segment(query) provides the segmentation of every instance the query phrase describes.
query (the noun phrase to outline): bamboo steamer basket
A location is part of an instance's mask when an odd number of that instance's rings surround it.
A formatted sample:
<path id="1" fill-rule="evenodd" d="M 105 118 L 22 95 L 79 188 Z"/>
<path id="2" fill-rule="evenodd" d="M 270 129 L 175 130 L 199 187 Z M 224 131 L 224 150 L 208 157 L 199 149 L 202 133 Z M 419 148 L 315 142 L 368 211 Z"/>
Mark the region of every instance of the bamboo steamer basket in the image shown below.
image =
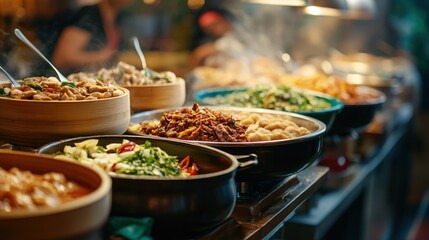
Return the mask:
<path id="1" fill-rule="evenodd" d="M 128 89 L 130 93 L 130 107 L 133 112 L 137 112 L 147 110 L 151 110 L 163 108 L 178 107 L 182 106 L 185 102 L 186 96 L 186 91 L 185 82 L 183 78 L 178 78 L 176 82 L 171 83 L 159 84 L 142 85 L 122 86 Z"/>
<path id="2" fill-rule="evenodd" d="M 126 94 L 116 97 L 92 100 L 48 101 L 26 100 L 0 97 L 0 139 L 5 142 L 21 146 L 38 147 L 48 143 L 66 138 L 100 134 L 121 134 L 126 131 L 130 120 L 130 97 L 128 89 L 123 89 Z"/>
<path id="3" fill-rule="evenodd" d="M 0 212 L 0 225 L 1 239 L 94 239 L 98 234 L 109 217 L 111 206 L 111 179 L 102 169 L 98 169 L 93 167 L 84 165 L 74 161 L 56 159 L 51 156 L 24 152 L 4 150 L 0 150 L 0 167 L 7 170 L 13 167 L 23 170 L 29 171 L 35 174 L 42 174 L 50 172 L 58 172 L 64 174 L 67 179 L 75 182 L 89 189 L 90 193 L 67 202 L 55 207 L 41 207 L 32 210 L 24 209 L 15 209 L 10 212 Z"/>

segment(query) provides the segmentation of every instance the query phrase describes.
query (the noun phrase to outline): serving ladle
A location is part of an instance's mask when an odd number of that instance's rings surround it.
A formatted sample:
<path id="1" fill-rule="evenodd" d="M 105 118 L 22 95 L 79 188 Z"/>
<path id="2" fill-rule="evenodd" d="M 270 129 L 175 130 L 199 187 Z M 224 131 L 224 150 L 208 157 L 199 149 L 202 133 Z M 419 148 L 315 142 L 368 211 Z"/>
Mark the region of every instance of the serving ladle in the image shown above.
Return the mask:
<path id="1" fill-rule="evenodd" d="M 131 40 L 136 51 L 139 57 L 141 62 L 142 68 L 145 72 L 146 75 L 149 76 L 153 75 L 154 76 L 159 76 L 159 73 L 148 68 L 147 69 L 147 64 L 142 50 L 138 39 L 135 35 L 131 39 Z"/>
<path id="2" fill-rule="evenodd" d="M 67 82 L 69 81 L 65 76 L 61 74 L 57 68 L 38 50 L 25 36 L 19 29 L 15 29 L 14 32 L 16 36 L 34 51 L 44 60 L 51 66 L 56 73 L 58 77 L 61 82 Z"/>
<path id="3" fill-rule="evenodd" d="M 21 85 L 17 82 L 18 81 L 14 79 L 4 68 L 0 66 L 0 69 L 10 81 L 11 82 L 13 86 L 18 87 Z"/>

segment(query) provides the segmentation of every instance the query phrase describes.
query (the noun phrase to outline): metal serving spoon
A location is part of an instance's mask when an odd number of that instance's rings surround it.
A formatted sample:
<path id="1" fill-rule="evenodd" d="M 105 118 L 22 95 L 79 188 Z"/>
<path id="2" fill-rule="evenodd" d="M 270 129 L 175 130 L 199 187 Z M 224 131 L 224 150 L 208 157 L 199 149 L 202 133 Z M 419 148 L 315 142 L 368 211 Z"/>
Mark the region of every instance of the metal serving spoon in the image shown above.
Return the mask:
<path id="1" fill-rule="evenodd" d="M 141 62 L 142 68 L 144 71 L 147 67 L 147 64 L 143 53 L 141 49 L 139 41 L 137 37 L 135 36 L 134 35 L 131 39 L 134 47 L 139 57 Z"/>
<path id="2" fill-rule="evenodd" d="M 16 36 L 34 51 L 44 60 L 52 67 L 57 74 L 61 82 L 67 82 L 69 81 L 65 76 L 61 74 L 57 68 L 38 50 L 24 35 L 19 29 L 15 29 L 14 32 Z"/>
<path id="3" fill-rule="evenodd" d="M 148 68 L 147 69 L 147 64 L 138 39 L 136 36 L 133 36 L 131 39 L 134 47 L 139 57 L 141 62 L 142 68 L 145 72 L 147 76 L 151 76 L 151 75 L 155 76 L 159 76 L 160 75 L 159 73 Z"/>
<path id="4" fill-rule="evenodd" d="M 14 79 L 5 69 L 0 66 L 0 69 L 6 76 L 15 87 L 19 87 L 21 85 L 17 82 L 18 81 Z"/>

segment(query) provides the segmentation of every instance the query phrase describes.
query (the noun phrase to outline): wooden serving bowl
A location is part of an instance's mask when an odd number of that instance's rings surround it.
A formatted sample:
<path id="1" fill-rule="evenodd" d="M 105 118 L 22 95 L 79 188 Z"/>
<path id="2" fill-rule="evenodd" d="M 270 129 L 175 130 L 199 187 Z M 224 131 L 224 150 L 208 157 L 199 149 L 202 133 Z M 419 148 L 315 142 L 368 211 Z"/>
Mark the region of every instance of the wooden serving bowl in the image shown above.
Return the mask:
<path id="1" fill-rule="evenodd" d="M 109 216 L 111 205 L 111 179 L 106 173 L 99 169 L 84 165 L 77 162 L 57 159 L 47 155 L 5 150 L 0 150 L 0 167 L 7 170 L 13 167 L 17 167 L 21 170 L 27 170 L 35 174 L 42 174 L 50 172 L 59 172 L 65 175 L 68 180 L 74 181 L 82 186 L 90 189 L 90 193 L 59 205 L 58 207 L 41 207 L 34 210 L 20 209 L 16 209 L 9 212 L 0 212 L 0 230 L 2 239 L 89 239 L 97 234 Z"/>
<path id="2" fill-rule="evenodd" d="M 99 134 L 121 134 L 126 131 L 130 120 L 130 106 L 129 91 L 124 88 L 125 94 L 117 97 L 93 100 L 56 100 L 48 101 L 28 100 L 0 97 L 0 139 L 8 143 L 22 146 L 39 147 L 47 143 L 66 138 Z"/>
<path id="3" fill-rule="evenodd" d="M 152 110 L 161 108 L 178 107 L 182 106 L 185 102 L 186 96 L 186 92 L 185 81 L 181 78 L 177 78 L 178 81 L 173 83 L 157 84 L 144 85 L 122 86 L 128 89 L 130 93 L 130 104 L 132 112 L 137 112 L 147 110 Z"/>

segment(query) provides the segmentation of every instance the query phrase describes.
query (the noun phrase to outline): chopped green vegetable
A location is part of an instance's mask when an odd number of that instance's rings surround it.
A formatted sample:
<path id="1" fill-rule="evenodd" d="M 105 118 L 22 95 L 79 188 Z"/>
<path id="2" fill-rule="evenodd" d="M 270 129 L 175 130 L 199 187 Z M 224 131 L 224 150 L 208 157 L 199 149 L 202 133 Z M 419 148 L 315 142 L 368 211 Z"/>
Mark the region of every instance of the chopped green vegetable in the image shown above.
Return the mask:
<path id="1" fill-rule="evenodd" d="M 223 96 L 209 97 L 204 99 L 204 102 L 215 104 L 219 104 L 243 107 L 252 107 L 270 109 L 294 112 L 315 111 L 330 108 L 331 104 L 323 99 L 306 93 L 294 90 L 287 86 L 279 86 L 275 87 L 267 86 L 258 86 L 260 87 L 251 88 L 230 93 Z"/>
<path id="2" fill-rule="evenodd" d="M 42 87 L 38 85 L 30 83 L 25 83 L 25 85 L 30 87 L 34 89 L 35 90 L 37 90 L 42 91 Z"/>
<path id="3" fill-rule="evenodd" d="M 151 142 L 147 141 L 143 144 L 139 145 L 124 139 L 122 143 L 113 143 L 103 146 L 98 145 L 98 140 L 94 139 L 90 139 L 82 142 L 75 143 L 75 147 L 67 145 L 64 148 L 62 152 L 56 154 L 56 157 L 75 160 L 92 165 L 96 165 L 101 167 L 108 171 L 123 174 L 138 175 L 161 176 L 182 176 L 179 165 L 179 159 L 175 156 L 171 156 L 158 147 L 153 147 Z M 128 146 L 130 145 L 136 145 L 132 148 L 124 148 L 124 146 Z"/>
<path id="4" fill-rule="evenodd" d="M 77 87 L 75 83 L 73 82 L 62 82 L 61 84 L 62 88 L 64 86 L 68 86 L 74 88 L 76 88 Z"/>
<path id="5" fill-rule="evenodd" d="M 6 95 L 6 93 L 4 89 L 2 88 L 0 88 L 0 96 Z"/>
<path id="6" fill-rule="evenodd" d="M 149 79 L 156 80 L 164 80 L 168 82 L 169 82 L 169 79 L 166 77 L 156 72 L 152 71 L 148 68 L 147 68 L 143 71 L 145 72 L 145 76 L 149 78 Z"/>
<path id="7" fill-rule="evenodd" d="M 132 174 L 137 175 L 148 175 L 171 176 L 176 176 L 180 175 L 180 169 L 178 165 L 179 161 L 176 157 L 172 156 L 168 156 L 165 152 L 158 148 L 150 147 L 145 149 L 149 150 L 149 154 L 145 151 L 138 151 L 128 157 L 124 158 L 119 162 L 129 165 L 125 168 L 114 171 L 120 173 Z"/>

